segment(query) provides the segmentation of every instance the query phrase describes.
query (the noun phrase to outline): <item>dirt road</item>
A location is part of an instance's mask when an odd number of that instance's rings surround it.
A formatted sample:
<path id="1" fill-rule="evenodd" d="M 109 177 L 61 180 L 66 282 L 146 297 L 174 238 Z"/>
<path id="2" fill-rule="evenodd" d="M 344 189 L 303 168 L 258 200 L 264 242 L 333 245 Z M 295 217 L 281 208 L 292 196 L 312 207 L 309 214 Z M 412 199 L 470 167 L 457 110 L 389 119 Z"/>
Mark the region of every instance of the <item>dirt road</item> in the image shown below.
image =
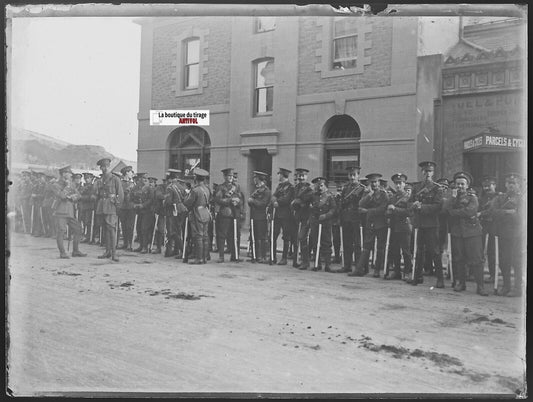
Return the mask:
<path id="1" fill-rule="evenodd" d="M 288 266 L 278 266 L 226 263 L 195 266 L 161 256 L 121 251 L 119 263 L 96 259 L 103 250 L 98 246 L 81 245 L 88 257 L 60 261 L 54 240 L 14 234 L 11 243 L 8 328 L 10 337 L 8 361 L 8 387 L 17 396 L 50 394 L 80 391 L 310 393 L 437 393 L 512 394 L 525 391 L 525 299 L 475 295 L 475 283 L 467 282 L 467 292 L 455 293 L 447 280 L 446 289 L 431 289 L 435 280 L 432 276 L 416 288 L 401 281 L 386 281 L 370 277 L 356 278 L 322 272 L 299 271 Z"/>

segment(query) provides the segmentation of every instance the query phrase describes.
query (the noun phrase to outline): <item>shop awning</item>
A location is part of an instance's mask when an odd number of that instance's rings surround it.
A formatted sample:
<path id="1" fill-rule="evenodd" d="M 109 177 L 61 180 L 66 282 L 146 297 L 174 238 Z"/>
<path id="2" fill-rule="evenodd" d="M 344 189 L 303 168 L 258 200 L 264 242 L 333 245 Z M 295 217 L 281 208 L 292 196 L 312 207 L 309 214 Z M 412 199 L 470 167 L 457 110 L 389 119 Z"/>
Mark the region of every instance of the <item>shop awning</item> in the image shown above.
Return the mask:
<path id="1" fill-rule="evenodd" d="M 479 153 L 492 152 L 504 152 L 521 150 L 526 148 L 526 140 L 522 138 L 497 134 L 479 134 L 475 136 L 464 140 L 463 143 L 463 152 L 466 153 L 475 152 Z"/>

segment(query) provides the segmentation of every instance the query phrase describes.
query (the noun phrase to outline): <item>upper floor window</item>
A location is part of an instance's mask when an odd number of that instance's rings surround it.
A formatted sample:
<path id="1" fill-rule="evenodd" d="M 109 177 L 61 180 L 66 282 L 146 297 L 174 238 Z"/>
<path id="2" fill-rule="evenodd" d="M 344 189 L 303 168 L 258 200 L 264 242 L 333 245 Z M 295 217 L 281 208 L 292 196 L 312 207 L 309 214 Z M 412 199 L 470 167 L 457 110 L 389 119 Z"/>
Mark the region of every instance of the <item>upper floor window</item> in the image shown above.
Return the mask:
<path id="1" fill-rule="evenodd" d="M 193 38 L 185 41 L 185 53 L 184 80 L 184 89 L 194 89 L 198 88 L 199 84 L 199 80 L 200 50 L 200 40 L 197 38 Z"/>
<path id="2" fill-rule="evenodd" d="M 270 58 L 271 59 L 264 59 L 255 63 L 255 83 L 254 106 L 254 115 L 267 114 L 272 113 L 273 109 L 274 74 L 274 59 Z"/>
<path id="3" fill-rule="evenodd" d="M 257 17 L 256 20 L 256 33 L 259 33 L 274 30 L 276 27 L 276 18 L 274 17 Z"/>
<path id="4" fill-rule="evenodd" d="M 354 18 L 345 18 L 334 21 L 333 48 L 333 52 L 332 69 L 347 69 L 356 67 L 357 57 L 357 30 Z"/>

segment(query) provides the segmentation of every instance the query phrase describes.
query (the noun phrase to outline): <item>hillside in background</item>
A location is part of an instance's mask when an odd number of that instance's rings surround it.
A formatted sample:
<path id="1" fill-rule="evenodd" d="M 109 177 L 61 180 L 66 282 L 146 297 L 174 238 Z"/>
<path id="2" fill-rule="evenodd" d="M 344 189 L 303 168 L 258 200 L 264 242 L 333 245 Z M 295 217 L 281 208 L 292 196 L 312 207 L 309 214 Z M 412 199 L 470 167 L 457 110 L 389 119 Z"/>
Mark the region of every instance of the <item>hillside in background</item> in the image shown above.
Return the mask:
<path id="1" fill-rule="evenodd" d="M 8 151 L 12 151 L 11 158 L 11 163 L 14 165 L 26 164 L 47 166 L 53 168 L 69 165 L 74 169 L 79 169 L 98 170 L 95 162 L 102 158 L 107 157 L 112 160 L 112 166 L 121 160 L 127 165 L 132 165 L 136 169 L 136 162 L 127 160 L 114 155 L 106 151 L 104 147 L 97 145 L 76 145 L 63 141 L 35 132 L 23 129 L 13 129 L 12 134 L 12 146 L 8 145 Z"/>

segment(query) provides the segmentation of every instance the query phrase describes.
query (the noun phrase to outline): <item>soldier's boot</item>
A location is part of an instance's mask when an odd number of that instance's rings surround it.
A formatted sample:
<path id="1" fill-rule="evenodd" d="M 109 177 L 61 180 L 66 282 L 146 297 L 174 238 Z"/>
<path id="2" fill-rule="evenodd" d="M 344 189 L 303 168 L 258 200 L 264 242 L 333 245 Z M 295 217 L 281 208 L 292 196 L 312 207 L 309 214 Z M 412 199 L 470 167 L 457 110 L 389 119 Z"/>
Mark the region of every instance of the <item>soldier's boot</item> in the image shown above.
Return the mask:
<path id="1" fill-rule="evenodd" d="M 154 254 L 159 254 L 163 251 L 161 250 L 162 240 L 162 234 L 156 231 L 156 235 L 155 239 L 156 249 L 151 251 Z"/>
<path id="2" fill-rule="evenodd" d="M 374 269 L 373 277 L 376 278 L 380 278 L 380 270 L 378 266 L 375 266 Z"/>
<path id="3" fill-rule="evenodd" d="M 394 280 L 401 280 L 402 278 L 399 262 L 398 264 L 394 266 L 392 275 L 389 275 L 389 279 Z"/>
<path id="4" fill-rule="evenodd" d="M 289 242 L 284 242 L 283 244 L 283 248 L 282 257 L 278 264 L 279 265 L 287 265 L 287 259 L 289 247 Z"/>
<path id="5" fill-rule="evenodd" d="M 203 242 L 203 260 L 202 260 L 204 264 L 211 260 L 210 253 L 210 244 L 209 240 L 204 239 Z"/>
<path id="6" fill-rule="evenodd" d="M 65 251 L 63 240 L 63 236 L 58 236 L 57 239 L 57 244 L 60 254 L 60 258 L 64 259 L 68 259 L 70 258 L 66 252 Z"/>
<path id="7" fill-rule="evenodd" d="M 330 269 L 331 257 L 330 255 L 326 255 L 324 259 L 325 265 L 324 271 L 327 272 L 334 272 Z"/>
<path id="8" fill-rule="evenodd" d="M 266 240 L 261 240 L 260 243 L 260 254 L 261 258 L 259 262 L 265 264 L 269 264 L 270 261 L 269 260 L 267 257 L 267 250 L 268 244 Z"/>
<path id="9" fill-rule="evenodd" d="M 419 264 L 418 267 L 416 267 L 415 266 L 414 279 L 412 278 L 408 279 L 407 282 L 408 283 L 415 286 L 423 283 L 423 269 Z"/>
<path id="10" fill-rule="evenodd" d="M 167 242 L 167 245 L 165 249 L 164 257 L 170 257 L 174 255 L 174 244 L 173 239 L 169 238 Z"/>
<path id="11" fill-rule="evenodd" d="M 79 251 L 79 240 L 73 240 L 73 246 L 72 257 L 85 257 L 88 255 L 85 253 L 83 253 Z"/>
<path id="12" fill-rule="evenodd" d="M 219 251 L 219 259 L 218 257 L 217 263 L 223 263 L 224 261 L 224 254 L 223 250 L 222 252 Z M 222 249 L 224 248 L 219 248 L 220 251 L 221 249 L 224 250 Z"/>
<path id="13" fill-rule="evenodd" d="M 119 262 L 119 259 L 116 254 L 116 243 L 113 236 L 111 240 L 110 238 L 109 245 L 111 256 L 112 261 Z"/>
<path id="14" fill-rule="evenodd" d="M 195 253 L 195 258 L 194 260 L 189 262 L 190 264 L 199 265 L 197 264 L 202 264 L 203 260 L 203 240 L 198 238 L 195 242 L 196 249 L 194 255 Z"/>
<path id="15" fill-rule="evenodd" d="M 309 260 L 309 246 L 307 245 L 301 247 L 302 263 L 300 267 L 299 266 L 299 270 L 305 270 L 309 269 L 310 265 Z"/>
<path id="16" fill-rule="evenodd" d="M 363 251 L 360 256 L 356 263 L 354 270 L 352 272 L 348 273 L 348 276 L 362 276 L 366 275 L 364 267 L 366 261 L 367 262 L 369 258 L 370 252 L 369 250 L 363 250 Z"/>

